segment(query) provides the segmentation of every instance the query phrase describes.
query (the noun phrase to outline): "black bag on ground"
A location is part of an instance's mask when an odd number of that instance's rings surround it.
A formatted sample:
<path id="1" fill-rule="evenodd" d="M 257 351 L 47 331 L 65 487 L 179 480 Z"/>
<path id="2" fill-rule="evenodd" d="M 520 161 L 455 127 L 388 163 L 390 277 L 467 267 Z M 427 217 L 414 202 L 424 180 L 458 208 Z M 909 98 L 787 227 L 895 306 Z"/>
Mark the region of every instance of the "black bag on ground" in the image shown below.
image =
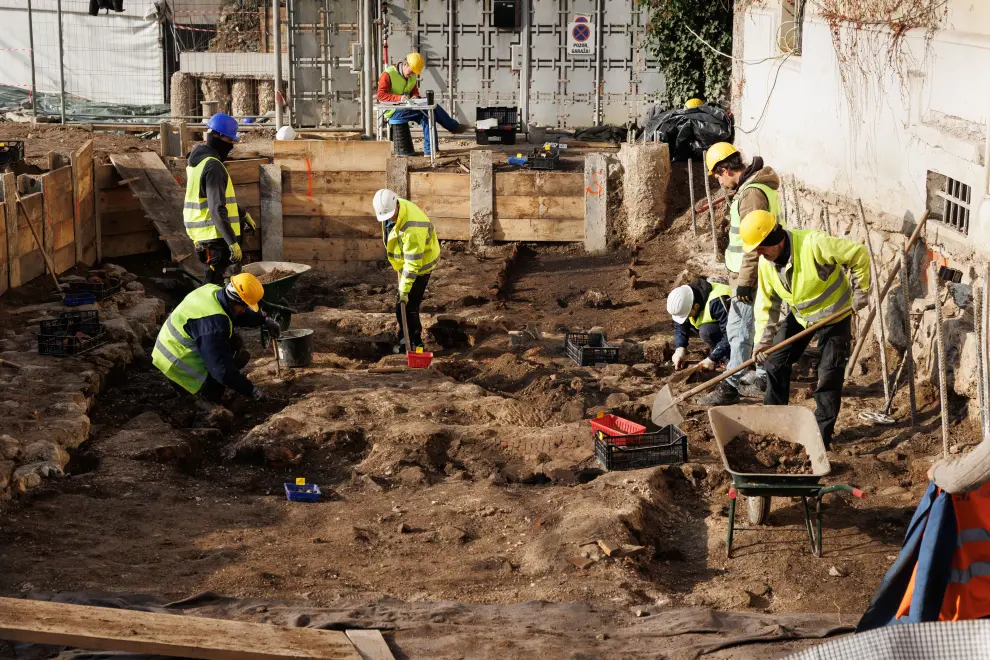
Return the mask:
<path id="1" fill-rule="evenodd" d="M 734 120 L 731 113 L 716 105 L 706 104 L 695 108 L 687 109 L 681 108 L 660 112 L 655 111 L 656 106 L 649 108 L 644 123 L 644 135 L 646 141 L 651 141 L 654 132 L 658 132 L 660 141 L 669 145 L 672 161 L 685 161 L 689 158 L 697 160 L 701 158 L 704 151 L 717 142 L 734 142 Z"/>

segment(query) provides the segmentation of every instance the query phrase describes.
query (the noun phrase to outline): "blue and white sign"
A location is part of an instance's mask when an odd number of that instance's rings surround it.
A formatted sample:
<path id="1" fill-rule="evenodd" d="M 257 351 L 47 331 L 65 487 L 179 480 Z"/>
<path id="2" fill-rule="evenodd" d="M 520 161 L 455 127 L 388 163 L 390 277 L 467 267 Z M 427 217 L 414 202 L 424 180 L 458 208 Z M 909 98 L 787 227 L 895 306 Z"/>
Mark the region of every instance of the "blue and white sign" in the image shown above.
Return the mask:
<path id="1" fill-rule="evenodd" d="M 595 53 L 595 27 L 588 15 L 576 15 L 574 21 L 568 25 L 568 51 L 570 55 L 587 56 L 593 56 Z"/>

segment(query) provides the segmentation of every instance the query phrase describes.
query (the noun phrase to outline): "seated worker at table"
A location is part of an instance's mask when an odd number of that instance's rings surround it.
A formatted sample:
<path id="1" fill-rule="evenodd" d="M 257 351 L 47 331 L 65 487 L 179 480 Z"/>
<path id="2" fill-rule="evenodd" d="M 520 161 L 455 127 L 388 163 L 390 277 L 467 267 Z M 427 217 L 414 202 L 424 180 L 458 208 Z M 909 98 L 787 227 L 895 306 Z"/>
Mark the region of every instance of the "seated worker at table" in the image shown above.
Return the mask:
<path id="1" fill-rule="evenodd" d="M 689 285 L 681 285 L 669 293 L 667 301 L 667 309 L 674 320 L 675 350 L 672 358 L 675 370 L 679 370 L 684 365 L 691 328 L 695 329 L 701 338 L 711 349 L 709 356 L 702 361 L 702 369 L 709 371 L 714 369 L 717 364 L 726 362 L 731 357 L 726 327 L 732 291 L 726 284 L 710 283 L 704 278 L 698 277 Z"/>
<path id="2" fill-rule="evenodd" d="M 418 53 L 410 53 L 398 64 L 387 67 L 380 77 L 376 97 L 378 102 L 402 102 L 421 97 L 417 79 L 425 67 L 424 58 Z M 384 112 L 385 116 L 392 125 L 404 124 L 412 121 L 417 122 L 422 126 L 424 133 L 424 155 L 430 155 L 431 151 L 430 129 L 427 112 L 410 108 L 398 108 Z M 441 107 L 437 105 L 434 112 L 436 122 L 448 131 L 457 134 L 465 132 L 466 127 L 455 120 Z"/>

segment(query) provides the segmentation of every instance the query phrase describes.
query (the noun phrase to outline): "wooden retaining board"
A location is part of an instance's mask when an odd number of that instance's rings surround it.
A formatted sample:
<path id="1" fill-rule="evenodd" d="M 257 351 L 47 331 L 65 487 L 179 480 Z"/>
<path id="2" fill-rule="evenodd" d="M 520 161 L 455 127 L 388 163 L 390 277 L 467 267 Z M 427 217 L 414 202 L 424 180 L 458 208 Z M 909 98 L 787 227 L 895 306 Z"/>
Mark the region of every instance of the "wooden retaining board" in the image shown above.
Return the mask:
<path id="1" fill-rule="evenodd" d="M 300 627 L 288 627 L 177 615 L 39 601 L 0 598 L 0 638 L 19 642 L 210 660 L 363 660 L 344 632 Z"/>
<path id="2" fill-rule="evenodd" d="M 74 215 L 75 261 L 92 267 L 98 260 L 97 248 L 98 238 L 95 201 L 95 183 L 93 159 L 93 141 L 89 140 L 69 156 L 73 174 Z"/>
<path id="3" fill-rule="evenodd" d="M 18 206 L 18 250 L 21 273 L 21 282 L 25 283 L 45 273 L 46 266 L 41 251 L 28 227 L 28 218 L 36 232 L 40 235 L 43 230 L 44 218 L 44 196 L 40 192 L 21 197 L 21 202 Z"/>
<path id="4" fill-rule="evenodd" d="M 51 171 L 41 176 L 42 191 L 44 195 L 44 239 L 45 251 L 51 256 L 57 275 L 75 266 L 74 224 L 73 173 L 70 165 Z"/>
<path id="5" fill-rule="evenodd" d="M 275 140 L 274 145 L 274 163 L 290 171 L 313 172 L 385 172 L 386 162 L 391 154 L 391 143 L 384 141 L 348 141 L 302 140 L 287 141 Z"/>
<path id="6" fill-rule="evenodd" d="M 6 223 L 6 206 L 0 203 L 0 294 L 6 291 L 9 287 L 8 249 Z"/>
<path id="7" fill-rule="evenodd" d="M 156 252 L 164 248 L 158 236 L 158 232 L 146 215 L 139 201 L 128 186 L 119 185 L 121 178 L 114 165 L 102 165 L 95 168 L 99 216 L 102 239 L 102 252 L 104 257 L 112 258 Z"/>

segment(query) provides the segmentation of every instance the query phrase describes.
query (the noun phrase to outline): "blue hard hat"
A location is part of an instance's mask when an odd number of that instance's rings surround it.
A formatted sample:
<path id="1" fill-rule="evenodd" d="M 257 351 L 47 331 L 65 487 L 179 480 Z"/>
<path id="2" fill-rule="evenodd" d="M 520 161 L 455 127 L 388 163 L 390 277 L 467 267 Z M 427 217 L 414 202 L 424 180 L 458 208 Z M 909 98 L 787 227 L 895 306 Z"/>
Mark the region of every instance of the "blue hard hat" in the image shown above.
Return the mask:
<path id="1" fill-rule="evenodd" d="M 215 113 L 206 123 L 207 127 L 213 131 L 229 138 L 237 142 L 240 140 L 237 136 L 238 130 L 238 125 L 236 120 L 229 115 L 222 113 Z"/>

